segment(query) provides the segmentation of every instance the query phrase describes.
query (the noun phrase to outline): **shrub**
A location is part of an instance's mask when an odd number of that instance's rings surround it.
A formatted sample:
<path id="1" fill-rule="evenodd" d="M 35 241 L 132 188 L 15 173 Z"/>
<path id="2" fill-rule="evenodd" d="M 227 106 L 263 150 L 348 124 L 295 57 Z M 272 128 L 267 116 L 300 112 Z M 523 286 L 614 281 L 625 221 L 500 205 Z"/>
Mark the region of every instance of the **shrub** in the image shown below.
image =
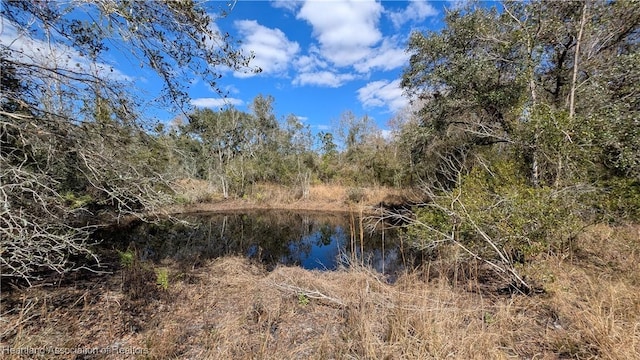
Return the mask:
<path id="1" fill-rule="evenodd" d="M 433 201 L 417 212 L 417 220 L 409 232 L 415 245 L 421 248 L 433 248 L 442 242 L 456 241 L 483 258 L 494 258 L 499 255 L 498 251 L 509 256 L 512 262 L 516 256 L 520 261 L 522 255 L 534 256 L 544 251 L 563 251 L 568 242 L 583 225 L 575 210 L 581 206 L 572 192 L 548 187 L 533 187 L 519 174 L 515 163 L 507 161 L 499 161 L 490 168 L 476 167 L 466 175 L 460 176 L 457 184 L 452 190 L 429 194 Z M 486 240 L 490 239 L 497 249 Z"/>
<path id="2" fill-rule="evenodd" d="M 640 221 L 640 181 L 630 178 L 613 178 L 602 182 L 598 186 L 599 191 L 587 199 L 591 204 L 596 214 L 596 220 L 601 220 L 611 223 L 623 221 Z"/>

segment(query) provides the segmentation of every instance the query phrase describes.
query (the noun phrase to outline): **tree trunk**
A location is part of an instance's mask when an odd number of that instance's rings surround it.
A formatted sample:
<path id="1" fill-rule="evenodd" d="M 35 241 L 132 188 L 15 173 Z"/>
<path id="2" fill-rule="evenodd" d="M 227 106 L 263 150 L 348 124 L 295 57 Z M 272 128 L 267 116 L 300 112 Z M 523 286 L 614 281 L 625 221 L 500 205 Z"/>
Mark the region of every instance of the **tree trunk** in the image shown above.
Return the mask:
<path id="1" fill-rule="evenodd" d="M 587 7 L 587 2 L 585 1 L 582 11 L 582 16 L 580 24 L 580 28 L 578 34 L 576 42 L 576 47 L 574 56 L 573 73 L 570 93 L 569 106 L 569 119 L 573 119 L 575 112 L 575 97 L 577 77 L 579 66 L 579 60 L 580 48 L 584 27 L 586 21 Z"/>

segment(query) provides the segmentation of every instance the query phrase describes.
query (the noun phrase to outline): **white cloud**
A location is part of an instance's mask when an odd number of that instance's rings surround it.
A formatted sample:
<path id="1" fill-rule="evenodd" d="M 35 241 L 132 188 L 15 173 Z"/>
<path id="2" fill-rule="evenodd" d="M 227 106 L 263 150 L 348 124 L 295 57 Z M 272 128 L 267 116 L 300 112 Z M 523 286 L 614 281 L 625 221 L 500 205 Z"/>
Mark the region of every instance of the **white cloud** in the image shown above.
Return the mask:
<path id="1" fill-rule="evenodd" d="M 352 74 L 345 73 L 343 74 L 336 73 L 329 71 L 319 71 L 315 72 L 311 72 L 301 73 L 296 76 L 293 81 L 293 85 L 314 85 L 319 86 L 336 88 L 340 86 L 347 81 L 353 80 L 356 77 Z"/>
<path id="2" fill-rule="evenodd" d="M 392 131 L 384 129 L 380 131 L 382 138 L 388 141 L 393 139 L 393 135 L 394 135 Z"/>
<path id="3" fill-rule="evenodd" d="M 450 4 L 449 8 L 454 9 L 462 9 L 469 4 L 473 2 L 470 0 L 448 0 L 446 1 Z"/>
<path id="4" fill-rule="evenodd" d="M 204 108 L 220 108 L 231 105 L 237 106 L 245 103 L 241 99 L 233 98 L 224 98 L 216 97 L 214 98 L 196 98 L 191 100 L 190 103 L 194 106 Z"/>
<path id="5" fill-rule="evenodd" d="M 409 4 L 403 11 L 395 12 L 389 12 L 388 15 L 396 28 L 400 27 L 404 24 L 411 21 L 415 22 L 419 22 L 423 21 L 427 18 L 438 14 L 438 11 L 430 4 L 425 0 L 412 0 Z"/>
<path id="6" fill-rule="evenodd" d="M 317 71 L 320 69 L 326 69 L 330 66 L 326 61 L 322 60 L 319 49 L 312 45 L 308 51 L 308 55 L 304 55 L 299 57 L 293 61 L 295 68 L 300 72 L 310 72 Z"/>
<path id="7" fill-rule="evenodd" d="M 329 125 L 317 125 L 317 129 L 323 131 L 331 130 L 333 128 Z"/>
<path id="8" fill-rule="evenodd" d="M 273 29 L 260 25 L 256 20 L 241 20 L 234 23 L 240 34 L 243 39 L 242 46 L 242 50 L 247 53 L 252 52 L 255 54 L 255 58 L 251 61 L 251 66 L 261 67 L 263 74 L 278 75 L 285 71 L 293 57 L 297 54 L 300 48 L 298 43 L 289 41 L 284 33 L 279 29 Z M 235 77 L 250 77 L 256 75 L 253 73 L 235 72 Z"/>
<path id="9" fill-rule="evenodd" d="M 73 72 L 77 74 L 95 75 L 103 79 L 107 79 L 126 82 L 132 82 L 134 78 L 125 74 L 117 69 L 106 63 L 98 62 L 94 62 L 81 54 L 73 48 L 63 44 L 54 42 L 50 43 L 37 39 L 33 38 L 22 32 L 18 32 L 16 28 L 10 21 L 3 17 L 0 17 L 0 25 L 2 28 L 0 32 L 0 43 L 9 50 L 8 57 L 15 61 L 30 65 L 38 65 L 48 69 L 53 69 Z"/>
<path id="10" fill-rule="evenodd" d="M 326 64 L 317 57 L 313 56 L 304 55 L 295 60 L 294 63 L 297 69 L 302 72 L 308 72 L 318 68 L 326 68 Z"/>
<path id="11" fill-rule="evenodd" d="M 389 38 L 385 38 L 381 46 L 373 50 L 371 55 L 359 62 L 354 64 L 354 68 L 361 73 L 365 73 L 375 69 L 377 69 L 386 71 L 395 69 L 404 66 L 408 61 L 409 55 L 403 47 L 398 47 L 399 41 L 396 36 Z"/>
<path id="12" fill-rule="evenodd" d="M 270 0 L 271 6 L 275 8 L 280 8 L 285 9 L 290 11 L 294 11 L 298 8 L 301 3 L 297 0 Z"/>
<path id="13" fill-rule="evenodd" d="M 234 94 L 238 94 L 240 91 L 233 85 L 227 85 L 223 87 L 223 90 L 227 92 L 227 93 Z"/>
<path id="14" fill-rule="evenodd" d="M 211 47 L 215 49 L 220 49 L 223 47 L 224 43 L 221 41 L 223 37 L 221 32 L 218 26 L 214 20 L 208 24 L 207 29 L 212 32 L 215 36 L 211 38 L 207 37 L 205 42 L 207 46 Z M 208 13 L 208 15 L 211 19 L 216 19 L 220 14 Z"/>
<path id="15" fill-rule="evenodd" d="M 358 98 L 365 108 L 385 107 L 392 112 L 398 111 L 408 105 L 409 101 L 403 95 L 399 79 L 392 81 L 382 80 L 371 82 L 358 90 Z"/>
<path id="16" fill-rule="evenodd" d="M 337 66 L 348 66 L 360 61 L 370 54 L 370 48 L 380 41 L 382 35 L 377 26 L 383 9 L 381 4 L 376 1 L 351 0 L 331 1 L 307 0 L 302 6 L 297 16 L 298 19 L 303 19 L 312 25 L 314 35 L 319 42 L 322 56 Z"/>

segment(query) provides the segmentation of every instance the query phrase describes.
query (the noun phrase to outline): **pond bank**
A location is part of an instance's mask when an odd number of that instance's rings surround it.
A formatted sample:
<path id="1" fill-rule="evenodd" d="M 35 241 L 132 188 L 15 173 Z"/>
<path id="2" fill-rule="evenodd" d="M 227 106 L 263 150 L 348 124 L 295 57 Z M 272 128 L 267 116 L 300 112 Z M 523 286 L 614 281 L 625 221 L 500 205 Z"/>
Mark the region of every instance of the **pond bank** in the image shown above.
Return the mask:
<path id="1" fill-rule="evenodd" d="M 184 204 L 170 206 L 165 210 L 171 214 L 257 210 L 288 210 L 338 212 L 356 212 L 371 213 L 375 207 L 381 204 L 403 204 L 411 201 L 417 197 L 412 191 L 396 189 L 387 187 L 377 187 L 365 188 L 323 184 L 311 185 L 308 190 L 308 194 L 304 197 L 295 189 L 281 186 L 266 184 L 258 184 L 253 186 L 250 192 L 241 197 L 230 197 L 225 199 L 218 193 L 207 191 L 207 185 L 190 179 L 188 182 L 183 181 L 176 186 L 177 197 L 184 200 Z"/>
<path id="2" fill-rule="evenodd" d="M 227 199 L 209 202 L 189 204 L 185 205 L 176 205 L 169 207 L 168 212 L 172 214 L 204 213 L 209 212 L 245 211 L 250 210 L 289 210 L 312 211 L 335 212 L 352 212 L 367 211 L 372 205 L 365 204 L 341 203 L 303 200 L 287 203 L 277 203 L 259 202 L 243 199 Z"/>

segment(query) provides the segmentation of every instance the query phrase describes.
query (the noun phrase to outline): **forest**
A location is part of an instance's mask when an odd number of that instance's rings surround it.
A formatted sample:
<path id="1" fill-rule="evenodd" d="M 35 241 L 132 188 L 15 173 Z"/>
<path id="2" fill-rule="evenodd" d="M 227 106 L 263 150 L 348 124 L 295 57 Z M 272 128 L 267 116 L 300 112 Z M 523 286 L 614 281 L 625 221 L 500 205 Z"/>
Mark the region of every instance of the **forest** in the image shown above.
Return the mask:
<path id="1" fill-rule="evenodd" d="M 101 262 L 101 249 L 111 245 L 96 242 L 93 233 L 128 216 L 154 222 L 171 206 L 252 197 L 261 183 L 280 186 L 297 199 L 305 199 L 314 185 L 339 185 L 353 190 L 382 186 L 412 194 L 409 213 L 385 212 L 383 219 L 402 219 L 410 246 L 432 259 L 444 256 L 459 263 L 483 263 L 523 295 L 539 293 L 543 276 L 523 269 L 553 255 L 563 259 L 578 253 L 580 239 L 592 226 L 637 226 L 640 218 L 640 8 L 637 1 L 505 1 L 491 4 L 472 2 L 447 12 L 442 31 L 412 32 L 406 48 L 411 58 L 402 75 L 401 85 L 412 104 L 389 120 L 391 131 L 383 133 L 370 118 L 347 111 L 341 114 L 334 132 L 323 131 L 316 134 L 294 114 L 275 114 L 273 105 L 279 100 L 266 93 L 254 98 L 247 112 L 229 106 L 217 109 L 190 108 L 185 86 L 188 77 L 198 76 L 215 88 L 221 75 L 215 69 L 223 66 L 257 72 L 250 58 L 235 49 L 233 39 L 211 30 L 208 12 L 191 1 L 134 2 L 105 0 L 83 2 L 82 6 L 98 20 L 94 25 L 70 17 L 66 2 L 3 1 L 1 13 L 6 30 L 47 37 L 92 59 L 92 65 L 49 66 L 34 54 L 0 43 L 0 246 L 2 283 L 29 287 L 55 274 L 92 273 Z M 127 38 L 127 49 L 164 80 L 163 102 L 179 110 L 171 123 L 156 123 L 145 118 L 134 92 L 119 91 L 118 79 L 101 61 L 109 37 Z M 214 191 L 200 198 L 186 198 L 179 185 L 188 180 L 202 181 Z M 584 359 L 594 348 L 580 348 L 581 340 L 557 350 Z M 603 355 L 616 341 L 597 350 L 607 359 L 640 354 L 639 341 L 625 354 Z M 639 238 L 631 235 L 625 244 L 628 257 L 637 256 Z M 364 359 L 380 357 L 376 349 L 353 350 Z M 212 39 L 225 46 L 210 47 Z M 637 327 L 630 336 L 638 340 Z M 532 354 L 520 348 L 516 354 Z"/>

